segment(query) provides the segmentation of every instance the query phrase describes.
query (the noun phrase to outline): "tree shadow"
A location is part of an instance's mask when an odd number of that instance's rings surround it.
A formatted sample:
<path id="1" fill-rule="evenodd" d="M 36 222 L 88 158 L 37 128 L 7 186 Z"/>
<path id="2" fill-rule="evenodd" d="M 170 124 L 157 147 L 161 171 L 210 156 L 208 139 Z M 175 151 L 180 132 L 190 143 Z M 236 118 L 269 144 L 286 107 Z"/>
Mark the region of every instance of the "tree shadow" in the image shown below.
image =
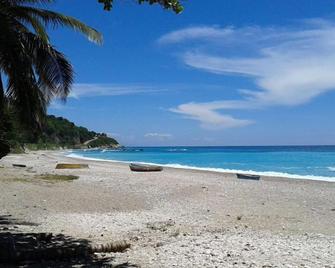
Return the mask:
<path id="1" fill-rule="evenodd" d="M 116 268 L 139 267 L 129 263 L 124 263 L 116 265 L 112 265 L 113 257 L 101 257 L 104 255 L 93 253 L 90 241 L 85 239 L 78 239 L 61 234 L 43 233 L 33 233 L 21 232 L 17 229 L 12 229 L 12 225 L 31 225 L 32 223 L 21 221 L 11 218 L 11 215 L 2 215 L 0 218 L 0 267 L 21 267 L 36 268 L 53 267 L 57 268 L 76 267 L 112 267 Z M 3 230 L 4 226 L 8 226 L 6 232 Z"/>
<path id="2" fill-rule="evenodd" d="M 6 214 L 8 215 L 0 215 L 0 227 L 2 227 L 4 229 L 12 227 L 17 227 L 17 225 L 34 226 L 38 226 L 38 224 L 31 222 L 24 221 L 13 218 L 11 214 Z"/>

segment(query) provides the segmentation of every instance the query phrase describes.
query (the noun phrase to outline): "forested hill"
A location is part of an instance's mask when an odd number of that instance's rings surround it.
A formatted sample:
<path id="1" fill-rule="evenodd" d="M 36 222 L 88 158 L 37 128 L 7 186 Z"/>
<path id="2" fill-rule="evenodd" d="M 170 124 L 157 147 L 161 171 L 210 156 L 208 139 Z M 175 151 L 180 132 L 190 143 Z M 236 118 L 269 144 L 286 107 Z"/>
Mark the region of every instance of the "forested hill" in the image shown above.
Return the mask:
<path id="1" fill-rule="evenodd" d="M 31 135 L 31 131 L 26 131 L 22 129 L 13 122 L 11 122 L 12 124 L 11 132 L 7 134 L 7 140 L 10 144 L 12 148 L 22 147 L 23 146 L 29 149 L 47 149 L 63 147 L 64 148 L 84 148 L 107 147 L 115 147 L 119 145 L 117 141 L 113 138 L 109 137 L 104 133 L 99 133 L 91 131 L 84 127 L 78 126 L 66 119 L 61 117 L 57 117 L 52 115 L 48 115 L 45 123 L 40 134 Z"/>

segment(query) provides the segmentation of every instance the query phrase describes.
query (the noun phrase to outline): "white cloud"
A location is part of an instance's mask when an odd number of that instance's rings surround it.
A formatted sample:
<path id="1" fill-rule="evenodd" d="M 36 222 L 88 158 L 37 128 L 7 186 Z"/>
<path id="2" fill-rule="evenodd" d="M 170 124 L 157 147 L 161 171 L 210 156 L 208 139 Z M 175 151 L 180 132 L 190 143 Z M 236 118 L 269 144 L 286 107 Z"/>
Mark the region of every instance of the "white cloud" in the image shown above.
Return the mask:
<path id="1" fill-rule="evenodd" d="M 162 36 L 162 37 L 158 39 L 158 43 L 163 44 L 167 44 L 180 42 L 185 41 L 192 39 L 198 39 L 198 40 L 203 38 L 210 39 L 221 38 L 226 36 L 232 33 L 233 32 L 231 28 L 219 29 L 221 28 L 202 26 L 204 27 L 192 27 L 179 30 L 172 32 Z"/>
<path id="2" fill-rule="evenodd" d="M 81 83 L 77 83 L 73 85 L 72 90 L 69 97 L 76 98 L 84 97 L 103 96 L 112 96 L 127 95 L 159 92 L 163 90 L 156 87 L 141 85 L 128 85 L 106 84 L 97 84 Z"/>
<path id="3" fill-rule="evenodd" d="M 234 75 L 252 78 L 256 88 L 245 90 L 240 90 L 241 100 L 227 100 L 208 103 L 191 103 L 181 105 L 171 110 L 199 121 L 203 125 L 234 127 L 248 124 L 248 121 L 237 119 L 218 113 L 218 110 L 231 109 L 247 109 L 280 105 L 290 106 L 303 104 L 322 94 L 335 89 L 335 24 L 330 21 L 319 19 L 305 21 L 297 26 L 289 28 L 268 28 L 256 27 L 234 28 L 203 27 L 197 28 L 193 27 L 180 30 L 170 33 L 160 38 L 160 42 L 168 44 L 201 39 L 201 44 L 192 42 L 182 54 L 182 59 L 185 64 L 193 68 L 220 75 Z"/>
<path id="4" fill-rule="evenodd" d="M 147 133 L 143 136 L 146 138 L 153 138 L 161 140 L 171 139 L 173 136 L 171 134 L 165 133 Z"/>
<path id="5" fill-rule="evenodd" d="M 227 128 L 240 127 L 252 124 L 253 122 L 249 120 L 238 119 L 233 117 L 229 115 L 223 115 L 215 111 L 215 103 L 213 107 L 212 103 L 188 103 L 177 106 L 179 107 L 170 109 L 170 111 L 184 115 L 185 118 L 193 119 L 201 122 L 201 127 L 208 129 L 216 129 Z"/>

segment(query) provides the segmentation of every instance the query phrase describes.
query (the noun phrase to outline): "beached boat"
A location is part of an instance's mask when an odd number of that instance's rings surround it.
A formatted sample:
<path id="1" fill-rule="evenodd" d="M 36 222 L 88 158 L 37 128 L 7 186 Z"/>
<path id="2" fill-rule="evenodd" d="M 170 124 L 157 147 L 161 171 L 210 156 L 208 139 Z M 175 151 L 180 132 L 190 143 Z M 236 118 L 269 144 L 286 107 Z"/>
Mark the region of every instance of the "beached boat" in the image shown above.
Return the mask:
<path id="1" fill-rule="evenodd" d="M 129 166 L 131 171 L 142 172 L 153 172 L 162 171 L 163 169 L 163 167 L 161 166 L 149 165 L 141 164 L 137 164 L 131 163 Z"/>
<path id="2" fill-rule="evenodd" d="M 260 180 L 260 176 L 259 175 L 255 175 L 241 174 L 237 173 L 236 175 L 238 179 L 242 179 L 255 180 Z"/>
<path id="3" fill-rule="evenodd" d="M 57 164 L 55 168 L 58 169 L 82 169 L 89 168 L 88 164 L 84 164 L 70 163 L 60 163 L 58 164 Z"/>

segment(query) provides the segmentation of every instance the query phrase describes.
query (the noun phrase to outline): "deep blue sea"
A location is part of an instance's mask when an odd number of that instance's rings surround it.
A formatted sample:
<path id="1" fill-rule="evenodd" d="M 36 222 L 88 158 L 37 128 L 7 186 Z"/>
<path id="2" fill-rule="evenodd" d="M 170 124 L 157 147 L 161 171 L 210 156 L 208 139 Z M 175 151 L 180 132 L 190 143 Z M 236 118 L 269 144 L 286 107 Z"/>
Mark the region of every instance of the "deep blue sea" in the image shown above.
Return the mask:
<path id="1" fill-rule="evenodd" d="M 119 161 L 149 163 L 153 163 L 175 167 L 193 168 L 211 170 L 226 172 L 243 172 L 253 174 L 269 175 L 293 178 L 299 178 L 335 181 L 335 146 L 259 146 L 255 147 L 128 147 L 123 150 L 76 150 L 71 152 L 69 156 Z"/>

